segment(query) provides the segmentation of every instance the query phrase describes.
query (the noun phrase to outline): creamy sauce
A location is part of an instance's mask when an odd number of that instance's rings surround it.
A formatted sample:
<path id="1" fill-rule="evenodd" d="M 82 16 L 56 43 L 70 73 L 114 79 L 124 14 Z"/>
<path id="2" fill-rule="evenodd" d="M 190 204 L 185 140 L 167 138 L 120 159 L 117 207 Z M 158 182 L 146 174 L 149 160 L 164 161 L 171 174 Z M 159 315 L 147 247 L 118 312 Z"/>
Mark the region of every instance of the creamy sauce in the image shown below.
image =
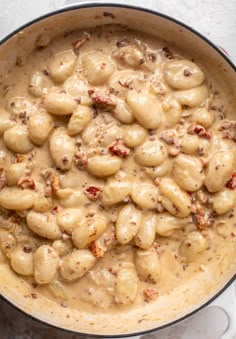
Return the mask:
<path id="1" fill-rule="evenodd" d="M 216 284 L 222 274 L 222 248 L 228 247 L 230 252 L 235 246 L 235 207 L 236 197 L 235 158 L 236 122 L 225 120 L 232 118 L 224 99 L 200 68 L 154 39 L 113 26 L 108 26 L 85 32 L 76 32 L 58 38 L 35 50 L 25 61 L 18 59 L 18 65 L 11 71 L 1 89 L 0 107 L 1 155 L 0 205 L 2 210 L 0 236 L 3 260 L 29 284 L 33 286 L 35 294 L 40 294 L 64 306 L 94 312 L 95 308 L 116 312 L 123 311 L 125 307 L 137 307 L 169 293 L 199 274 L 213 274 Z"/>

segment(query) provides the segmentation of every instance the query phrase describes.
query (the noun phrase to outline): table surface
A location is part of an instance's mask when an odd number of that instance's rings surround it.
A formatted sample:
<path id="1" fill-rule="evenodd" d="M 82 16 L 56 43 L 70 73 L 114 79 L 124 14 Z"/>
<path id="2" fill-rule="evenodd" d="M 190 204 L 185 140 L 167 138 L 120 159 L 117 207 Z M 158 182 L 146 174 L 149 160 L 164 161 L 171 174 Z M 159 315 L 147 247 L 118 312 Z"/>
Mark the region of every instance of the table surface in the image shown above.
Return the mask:
<path id="1" fill-rule="evenodd" d="M 162 13 L 172 16 L 194 28 L 206 36 L 216 44 L 227 52 L 234 63 L 236 64 L 236 46 L 235 42 L 236 24 L 236 0 L 228 0 L 226 1 L 216 0 L 136 0 L 113 0 L 118 3 L 132 4 L 154 9 Z M 0 338 L 3 339 L 54 339 L 69 339 L 80 338 L 78 336 L 66 333 L 41 324 L 25 316 L 4 301 L 0 299 Z M 191 318 L 170 328 L 160 331 L 156 334 L 147 335 L 145 338 L 172 339 L 214 339 L 218 338 L 226 326 L 227 322 L 226 316 L 219 308 L 212 308 L 203 310 Z M 5 0 L 0 0 L 0 39 L 24 23 L 38 16 L 61 7 L 81 2 L 89 2 L 88 0 L 84 1 L 68 0 L 13 0 L 9 1 Z M 101 0 L 95 2 L 107 2 Z"/>

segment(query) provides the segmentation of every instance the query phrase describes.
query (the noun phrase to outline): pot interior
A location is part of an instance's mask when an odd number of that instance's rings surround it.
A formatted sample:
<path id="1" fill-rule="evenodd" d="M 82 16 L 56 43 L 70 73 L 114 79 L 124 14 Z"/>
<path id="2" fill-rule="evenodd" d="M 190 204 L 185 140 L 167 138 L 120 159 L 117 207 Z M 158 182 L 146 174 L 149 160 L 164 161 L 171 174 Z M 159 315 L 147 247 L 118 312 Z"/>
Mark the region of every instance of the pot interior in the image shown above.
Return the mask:
<path id="1" fill-rule="evenodd" d="M 192 312 L 208 301 L 224 287 L 233 277 L 236 271 L 236 263 L 234 259 L 236 255 L 235 241 L 228 243 L 215 254 L 214 264 L 208 272 L 199 271 L 199 273 L 180 287 L 173 289 L 170 293 L 159 297 L 157 301 L 149 304 L 147 303 L 135 309 L 128 309 L 124 308 L 122 312 L 111 313 L 99 310 L 93 313 L 86 312 L 81 310 L 65 308 L 40 295 L 33 297 L 34 290 L 10 270 L 4 262 L 0 265 L 0 273 L 1 277 L 0 290 L 1 294 L 8 300 L 26 313 L 46 323 L 65 329 L 82 333 L 101 335 L 115 335 L 141 332 L 162 327 L 179 319 Z M 127 26 L 132 29 L 150 34 L 169 46 L 171 46 L 189 59 L 193 59 L 202 66 L 208 77 L 217 83 L 232 112 L 236 109 L 235 72 L 233 68 L 214 47 L 192 31 L 180 24 L 167 18 L 144 10 L 115 6 L 91 6 L 78 8 L 71 8 L 43 18 L 22 29 L 3 43 L 0 49 L 0 82 L 4 80 L 7 70 L 12 68 L 18 56 L 30 53 L 38 37 L 45 32 L 51 39 L 58 35 L 79 29 L 79 30 L 106 24 L 119 24 Z M 222 274 L 218 274 L 220 265 Z"/>

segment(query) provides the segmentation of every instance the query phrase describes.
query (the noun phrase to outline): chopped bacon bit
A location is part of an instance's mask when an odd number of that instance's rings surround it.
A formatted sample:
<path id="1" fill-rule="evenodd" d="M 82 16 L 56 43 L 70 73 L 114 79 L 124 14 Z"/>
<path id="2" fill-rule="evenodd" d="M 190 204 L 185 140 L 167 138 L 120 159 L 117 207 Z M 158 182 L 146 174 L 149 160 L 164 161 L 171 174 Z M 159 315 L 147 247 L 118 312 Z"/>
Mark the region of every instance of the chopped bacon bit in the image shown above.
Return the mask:
<path id="1" fill-rule="evenodd" d="M 106 17 L 112 17 L 110 18 L 115 19 L 115 17 L 113 13 L 109 12 L 103 12 L 103 16 Z"/>
<path id="2" fill-rule="evenodd" d="M 55 215 L 59 213 L 59 206 L 54 206 L 51 211 L 51 213 Z"/>
<path id="3" fill-rule="evenodd" d="M 6 178 L 5 171 L 4 169 L 0 169 L 0 192 L 6 185 Z"/>
<path id="4" fill-rule="evenodd" d="M 220 125 L 218 129 L 220 131 L 226 130 L 230 129 L 234 127 L 235 129 L 236 125 L 236 122 L 235 121 L 231 121 L 226 119 L 224 120 L 222 120 Z"/>
<path id="5" fill-rule="evenodd" d="M 233 173 L 229 181 L 226 183 L 226 187 L 230 189 L 234 189 L 236 186 L 236 173 Z"/>
<path id="6" fill-rule="evenodd" d="M 87 165 L 88 161 L 88 159 L 87 154 L 83 151 L 79 151 L 75 153 L 75 165 L 79 168 L 83 168 Z"/>
<path id="7" fill-rule="evenodd" d="M 88 33 L 84 33 L 84 35 L 79 39 L 74 42 L 72 42 L 72 45 L 76 54 L 80 53 L 79 52 L 80 47 L 88 40 L 90 40 L 90 35 Z"/>
<path id="8" fill-rule="evenodd" d="M 90 187 L 86 188 L 85 193 L 90 200 L 96 200 L 100 197 L 102 190 L 100 187 L 92 186 L 88 186 Z"/>
<path id="9" fill-rule="evenodd" d="M 224 131 L 222 134 L 222 138 L 225 139 L 234 140 L 232 141 L 236 142 L 236 132 L 232 133 L 234 132 L 227 131 Z"/>
<path id="10" fill-rule="evenodd" d="M 98 258 L 102 258 L 104 256 L 104 252 L 102 248 L 100 247 L 98 242 L 97 241 L 93 241 L 95 242 L 92 242 L 90 246 L 90 250 L 92 253 L 94 257 Z"/>
<path id="11" fill-rule="evenodd" d="M 147 288 L 143 291 L 145 300 L 148 301 L 155 300 L 157 299 L 159 295 L 158 291 L 154 288 L 148 287 L 150 288 Z"/>
<path id="12" fill-rule="evenodd" d="M 130 153 L 130 149 L 124 145 L 122 141 L 120 140 L 119 140 L 113 144 L 108 148 L 110 152 L 114 155 L 121 157 L 127 157 Z"/>
<path id="13" fill-rule="evenodd" d="M 50 179 L 51 183 L 52 192 L 54 193 L 58 191 L 60 188 L 60 181 L 59 176 L 54 173 L 51 173 Z"/>
<path id="14" fill-rule="evenodd" d="M 119 48 L 128 46 L 129 44 L 130 46 L 130 42 L 126 39 L 124 39 L 116 42 L 116 46 Z"/>
<path id="15" fill-rule="evenodd" d="M 222 136 L 223 139 L 227 139 L 232 140 L 235 142 L 236 142 L 236 122 L 234 121 L 230 121 L 225 119 L 225 120 L 222 121 L 219 128 L 218 129 L 219 131 L 223 131 Z"/>
<path id="16" fill-rule="evenodd" d="M 201 230 L 203 230 L 210 226 L 211 226 L 214 224 L 215 220 L 214 216 L 212 212 L 206 212 L 202 206 L 198 206 L 193 209 L 192 210 L 192 220 L 195 225 Z"/>
<path id="17" fill-rule="evenodd" d="M 200 137 L 204 138 L 208 140 L 210 140 L 212 136 L 211 131 L 207 131 L 203 126 L 197 124 L 193 124 L 189 126 L 188 131 L 187 129 L 188 134 L 196 134 Z"/>
<path id="18" fill-rule="evenodd" d="M 102 105 L 110 106 L 114 107 L 117 105 L 117 101 L 115 96 L 109 93 L 110 92 L 100 91 L 88 90 L 88 93 L 90 97 L 95 104 Z"/>
<path id="19" fill-rule="evenodd" d="M 164 54 L 165 57 L 169 59 L 173 59 L 174 57 L 173 53 L 172 53 L 168 47 L 163 47 L 162 50 Z"/>
<path id="20" fill-rule="evenodd" d="M 29 189 L 34 190 L 35 188 L 35 183 L 33 179 L 31 178 L 24 178 L 20 179 L 17 183 L 17 187 L 18 187 L 24 190 L 25 189 Z"/>
<path id="21" fill-rule="evenodd" d="M 24 246 L 23 249 L 24 252 L 27 253 L 31 253 L 32 252 L 32 248 L 29 246 Z"/>
<path id="22" fill-rule="evenodd" d="M 190 74 L 192 74 L 189 70 L 185 69 L 183 75 L 184 73 L 184 76 L 188 77 L 192 75 Z"/>
<path id="23" fill-rule="evenodd" d="M 19 154 L 14 155 L 16 156 L 16 162 L 19 163 L 20 163 L 26 160 L 26 156 Z"/>
<path id="24" fill-rule="evenodd" d="M 42 175 L 46 182 L 47 194 L 45 189 L 45 195 L 46 197 L 50 197 L 51 195 L 51 193 L 56 193 L 60 188 L 60 181 L 59 177 L 52 169 L 48 168 L 48 169 L 42 171 Z"/>
<path id="25" fill-rule="evenodd" d="M 177 156 L 180 152 L 180 146 L 172 146 L 168 148 L 168 154 L 173 157 Z"/>
<path id="26" fill-rule="evenodd" d="M 112 275 L 116 276 L 116 272 L 114 271 L 113 267 L 109 267 L 108 270 Z"/>
<path id="27" fill-rule="evenodd" d="M 169 145 L 175 145 L 179 144 L 178 138 L 177 134 L 175 130 L 166 130 L 161 133 L 160 139 L 161 139 L 166 143 Z"/>

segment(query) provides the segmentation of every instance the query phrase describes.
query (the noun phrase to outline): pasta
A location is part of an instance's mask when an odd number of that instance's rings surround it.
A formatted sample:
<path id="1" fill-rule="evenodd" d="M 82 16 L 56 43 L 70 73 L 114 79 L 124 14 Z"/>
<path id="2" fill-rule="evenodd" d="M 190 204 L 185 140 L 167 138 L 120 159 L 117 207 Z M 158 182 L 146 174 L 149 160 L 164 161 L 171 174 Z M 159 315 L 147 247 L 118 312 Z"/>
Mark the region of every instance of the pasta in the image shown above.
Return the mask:
<path id="1" fill-rule="evenodd" d="M 181 289 L 196 276 L 204 281 L 209 281 L 209 276 L 214 275 L 214 282 L 223 278 L 217 270 L 232 253 L 236 242 L 235 224 L 236 182 L 236 122 L 233 118 L 233 111 L 220 91 L 220 84 L 214 82 L 195 57 L 182 57 L 175 48 L 163 46 L 163 42 L 111 24 L 84 32 L 72 31 L 51 41 L 46 35 L 40 35 L 32 53 L 21 67 L 13 66 L 0 85 L 1 98 L 0 110 L 0 254 L 2 262 L 26 285 L 35 287 L 33 292 L 62 305 L 85 312 L 100 312 L 99 308 L 111 312 L 125 312 L 170 293 L 174 289 Z"/>

